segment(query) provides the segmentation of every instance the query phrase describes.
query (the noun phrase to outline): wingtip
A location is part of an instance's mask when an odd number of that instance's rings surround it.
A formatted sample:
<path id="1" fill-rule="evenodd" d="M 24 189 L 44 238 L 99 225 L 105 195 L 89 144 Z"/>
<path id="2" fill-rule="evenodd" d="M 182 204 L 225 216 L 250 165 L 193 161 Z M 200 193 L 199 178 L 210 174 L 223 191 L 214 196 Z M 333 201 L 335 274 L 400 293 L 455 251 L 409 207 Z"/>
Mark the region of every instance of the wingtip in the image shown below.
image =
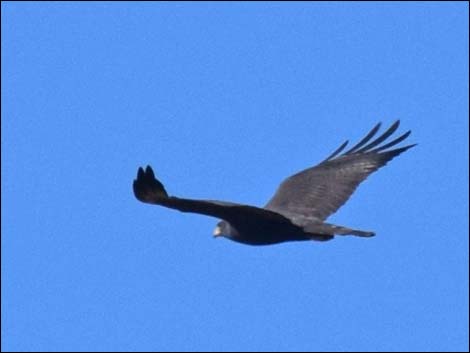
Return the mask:
<path id="1" fill-rule="evenodd" d="M 137 174 L 137 178 L 139 179 L 143 177 L 145 173 L 143 168 L 141 167 L 139 167 L 138 170 Z"/>
<path id="2" fill-rule="evenodd" d="M 141 167 L 139 167 L 137 175 L 137 179 L 133 180 L 133 190 L 135 195 L 137 199 L 143 202 L 154 204 L 158 204 L 163 200 L 168 197 L 168 195 L 163 185 L 160 181 L 156 179 L 153 170 L 148 164 L 145 169 L 145 170 Z"/>
<path id="3" fill-rule="evenodd" d="M 396 131 L 400 125 L 400 121 L 399 119 L 394 122 L 393 123 L 389 129 L 390 130 Z"/>
<path id="4" fill-rule="evenodd" d="M 138 195 L 137 189 L 137 185 L 135 184 L 137 184 L 137 180 L 134 180 L 133 183 L 133 191 L 135 196 L 137 197 Z"/>
<path id="5" fill-rule="evenodd" d="M 153 170 L 150 165 L 147 165 L 145 171 L 147 174 L 151 174 L 151 175 L 155 174 L 153 172 Z"/>

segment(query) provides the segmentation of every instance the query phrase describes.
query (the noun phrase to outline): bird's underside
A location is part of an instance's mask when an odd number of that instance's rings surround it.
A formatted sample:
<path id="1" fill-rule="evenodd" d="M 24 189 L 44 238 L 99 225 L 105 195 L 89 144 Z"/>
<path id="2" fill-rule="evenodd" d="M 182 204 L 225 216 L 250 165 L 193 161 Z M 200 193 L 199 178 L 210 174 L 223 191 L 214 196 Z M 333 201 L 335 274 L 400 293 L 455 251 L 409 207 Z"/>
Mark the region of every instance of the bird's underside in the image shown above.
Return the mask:
<path id="1" fill-rule="evenodd" d="M 265 245 L 291 241 L 311 240 L 324 241 L 333 239 L 335 235 L 353 235 L 361 237 L 372 237 L 374 233 L 326 223 L 324 221 L 347 201 L 359 184 L 369 175 L 415 144 L 389 150 L 408 137 L 411 130 L 389 142 L 385 143 L 390 136 L 396 131 L 399 125 L 398 120 L 381 135 L 372 141 L 380 127 L 380 122 L 359 142 L 347 151 L 341 154 L 348 142 L 343 143 L 336 151 L 318 165 L 302 171 L 284 180 L 270 201 L 263 207 L 259 207 L 223 201 L 186 199 L 168 195 L 162 183 L 156 179 L 151 167 L 139 168 L 137 178 L 133 183 L 134 194 L 138 200 L 146 203 L 159 205 L 185 212 L 197 213 L 222 219 L 218 224 L 214 232 L 214 236 L 223 236 L 237 242 L 253 245 Z"/>

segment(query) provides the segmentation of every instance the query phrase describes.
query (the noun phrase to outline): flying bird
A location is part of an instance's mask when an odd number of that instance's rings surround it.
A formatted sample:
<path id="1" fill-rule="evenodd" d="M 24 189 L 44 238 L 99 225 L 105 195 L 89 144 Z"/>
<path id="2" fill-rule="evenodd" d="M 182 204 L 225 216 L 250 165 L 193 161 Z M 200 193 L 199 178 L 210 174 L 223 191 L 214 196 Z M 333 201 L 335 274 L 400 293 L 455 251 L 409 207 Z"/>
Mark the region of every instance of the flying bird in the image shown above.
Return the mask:
<path id="1" fill-rule="evenodd" d="M 282 182 L 273 196 L 264 207 L 260 207 L 224 201 L 187 199 L 168 195 L 162 183 L 156 179 L 152 167 L 148 166 L 144 170 L 141 166 L 133 183 L 133 190 L 137 199 L 145 203 L 154 204 L 181 211 L 201 214 L 221 219 L 214 231 L 214 236 L 221 236 L 237 242 L 252 245 L 266 245 L 292 241 L 314 240 L 325 241 L 333 239 L 335 235 L 352 235 L 362 237 L 372 237 L 376 233 L 327 223 L 325 221 L 329 216 L 337 211 L 350 197 L 360 183 L 373 173 L 395 157 L 416 145 L 412 144 L 397 148 L 394 147 L 407 138 L 411 130 L 390 141 L 387 141 L 399 127 L 399 119 L 382 134 L 373 140 L 381 126 L 380 122 L 361 140 L 347 151 L 343 152 L 348 143 L 348 140 L 341 145 L 329 156 L 316 166 L 304 170 L 287 178 Z"/>

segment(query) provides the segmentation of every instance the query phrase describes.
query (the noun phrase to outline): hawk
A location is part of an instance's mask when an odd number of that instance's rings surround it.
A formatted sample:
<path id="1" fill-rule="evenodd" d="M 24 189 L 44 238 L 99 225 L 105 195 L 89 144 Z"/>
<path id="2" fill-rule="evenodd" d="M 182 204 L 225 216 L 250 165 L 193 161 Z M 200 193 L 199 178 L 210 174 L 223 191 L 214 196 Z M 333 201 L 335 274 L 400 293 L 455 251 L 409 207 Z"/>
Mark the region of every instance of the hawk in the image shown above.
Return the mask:
<path id="1" fill-rule="evenodd" d="M 252 245 L 267 245 L 291 241 L 315 240 L 320 241 L 332 240 L 335 236 L 351 235 L 361 237 L 373 237 L 375 232 L 354 229 L 324 222 L 328 217 L 339 209 L 350 197 L 361 182 L 374 172 L 388 163 L 392 159 L 416 145 L 412 144 L 401 147 L 395 147 L 410 135 L 411 130 L 388 142 L 401 123 L 398 120 L 379 136 L 374 139 L 381 126 L 380 122 L 361 140 L 347 151 L 343 152 L 349 141 L 342 144 L 327 158 L 315 166 L 304 170 L 287 178 L 282 182 L 273 196 L 264 207 L 260 207 L 224 201 L 187 199 L 169 195 L 160 181 L 155 176 L 151 167 L 147 166 L 145 171 L 141 166 L 133 183 L 133 190 L 137 199 L 145 203 L 153 204 L 186 212 L 201 214 L 221 219 L 214 231 L 214 236 L 221 236 L 240 243 Z"/>

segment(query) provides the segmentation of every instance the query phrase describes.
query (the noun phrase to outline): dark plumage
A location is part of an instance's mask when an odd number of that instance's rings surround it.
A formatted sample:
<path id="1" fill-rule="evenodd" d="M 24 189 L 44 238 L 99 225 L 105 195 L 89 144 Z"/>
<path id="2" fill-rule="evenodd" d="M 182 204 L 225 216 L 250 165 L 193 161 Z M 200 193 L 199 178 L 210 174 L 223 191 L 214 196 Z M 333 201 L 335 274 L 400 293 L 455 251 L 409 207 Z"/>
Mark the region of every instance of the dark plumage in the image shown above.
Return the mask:
<path id="1" fill-rule="evenodd" d="M 409 131 L 387 143 L 383 144 L 398 128 L 400 121 L 396 121 L 392 126 L 376 139 L 372 140 L 380 128 L 380 123 L 375 126 L 361 141 L 347 151 L 341 154 L 348 142 L 343 143 L 336 151 L 318 165 L 302 171 L 284 180 L 272 198 L 263 208 L 223 201 L 186 199 L 169 196 L 161 182 L 156 179 L 150 165 L 145 169 L 139 168 L 137 178 L 133 183 L 134 194 L 138 200 L 146 203 L 155 204 L 185 212 L 198 213 L 223 219 L 218 224 L 214 232 L 215 236 L 223 236 L 238 242 L 253 245 L 266 245 L 289 241 L 312 240 L 324 241 L 332 239 L 336 235 L 353 235 L 363 237 L 370 237 L 376 235 L 372 232 L 352 229 L 323 222 L 347 201 L 359 184 L 372 173 L 403 152 L 411 148 L 416 144 L 390 149 L 408 137 L 412 131 Z"/>

